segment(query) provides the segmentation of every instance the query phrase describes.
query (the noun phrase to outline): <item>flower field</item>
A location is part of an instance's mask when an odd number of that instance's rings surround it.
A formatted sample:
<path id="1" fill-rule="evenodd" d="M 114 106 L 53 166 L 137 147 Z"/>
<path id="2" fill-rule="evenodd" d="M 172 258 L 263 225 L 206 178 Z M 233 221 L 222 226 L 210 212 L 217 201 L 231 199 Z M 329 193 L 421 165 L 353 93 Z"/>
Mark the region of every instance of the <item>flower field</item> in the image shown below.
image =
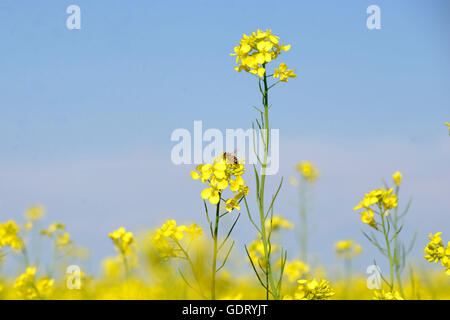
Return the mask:
<path id="1" fill-rule="evenodd" d="M 277 181 L 276 188 L 271 190 L 268 181 L 278 179 L 266 173 L 269 164 L 271 115 L 277 112 L 277 101 L 272 99 L 272 91 L 283 85 L 287 86 L 298 77 L 296 69 L 288 67 L 282 60 L 293 49 L 268 29 L 244 34 L 232 51 L 236 71 L 251 78 L 261 101 L 253 107 L 256 117 L 248 123 L 260 133 L 263 148 L 256 153 L 257 163 L 252 165 L 228 152 L 217 155 L 212 162 L 194 166 L 178 179 L 190 179 L 193 188 L 198 188 L 197 202 L 200 214 L 188 224 L 181 224 L 170 218 L 161 226 L 148 226 L 148 232 L 138 233 L 120 226 L 104 235 L 115 249 L 117 255 L 104 258 L 97 274 L 84 273 L 83 265 L 87 250 L 79 246 L 69 233 L 70 227 L 59 221 L 46 226 L 42 226 L 42 220 L 47 213 L 43 204 L 27 208 L 22 221 L 6 220 L 0 222 L 0 299 L 206 299 L 305 300 L 360 299 L 395 300 L 414 299 L 450 299 L 450 230 L 440 226 L 442 233 L 431 229 L 429 234 L 418 234 L 409 242 L 404 241 L 406 235 L 413 235 L 404 227 L 407 220 L 410 203 L 405 203 L 400 195 L 403 179 L 402 172 L 391 173 L 391 179 L 374 190 L 362 190 L 353 208 L 354 219 L 360 220 L 365 243 L 361 244 L 351 239 L 335 239 L 335 254 L 342 267 L 342 272 L 332 276 L 326 266 L 310 262 L 309 204 L 314 186 L 321 177 L 321 171 L 310 161 L 301 161 L 295 168 L 295 176 Z M 279 195 L 287 188 L 294 188 L 298 197 L 298 221 L 291 221 L 275 213 Z M 369 245 L 377 250 L 371 276 L 354 272 L 352 262 Z M 244 219 L 250 220 L 253 241 L 242 246 L 235 245 L 235 227 Z M 289 229 L 299 239 L 300 252 L 292 252 L 284 247 L 281 238 Z M 423 249 L 422 261 L 417 263 L 410 254 L 416 243 L 416 237 L 430 241 Z M 389 269 L 384 272 L 377 271 L 377 261 L 387 265 Z"/>

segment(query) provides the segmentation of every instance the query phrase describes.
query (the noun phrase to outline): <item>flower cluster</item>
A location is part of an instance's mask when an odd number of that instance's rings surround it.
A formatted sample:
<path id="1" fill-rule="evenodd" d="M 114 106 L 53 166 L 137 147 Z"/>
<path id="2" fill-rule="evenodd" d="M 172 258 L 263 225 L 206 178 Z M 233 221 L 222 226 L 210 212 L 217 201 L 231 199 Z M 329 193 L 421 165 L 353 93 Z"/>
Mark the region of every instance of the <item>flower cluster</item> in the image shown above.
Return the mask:
<path id="1" fill-rule="evenodd" d="M 400 293 L 397 291 L 387 291 L 382 290 L 378 291 L 375 291 L 374 296 L 374 300 L 404 300 Z"/>
<path id="2" fill-rule="evenodd" d="M 252 74 L 256 75 L 261 78 L 266 74 L 266 64 L 274 60 L 284 51 L 290 50 L 290 45 L 284 45 L 279 42 L 279 37 L 272 34 L 271 30 L 267 29 L 266 31 L 258 30 L 249 36 L 244 34 L 238 46 L 234 47 L 234 53 L 231 53 L 232 56 L 236 56 L 236 65 L 235 70 L 239 72 L 243 70 Z M 279 78 L 280 81 L 287 82 L 289 78 L 295 78 L 296 76 L 293 70 L 288 70 L 287 64 L 281 63 L 279 67 L 275 69 L 274 78 Z"/>
<path id="3" fill-rule="evenodd" d="M 128 253 L 131 247 L 131 246 L 134 242 L 134 237 L 132 232 L 127 232 L 125 228 L 124 227 L 120 227 L 120 228 L 113 232 L 109 234 L 109 236 L 115 245 L 118 250 L 123 254 L 124 254 Z"/>
<path id="4" fill-rule="evenodd" d="M 53 223 L 46 229 L 45 230 L 41 230 L 40 234 L 55 239 L 55 244 L 58 249 L 61 249 L 67 246 L 72 243 L 70 236 L 68 232 L 65 232 L 65 225 L 62 223 L 60 223 L 56 222 L 58 223 Z"/>
<path id="5" fill-rule="evenodd" d="M 430 241 L 427 245 L 424 250 L 426 254 L 424 257 L 428 262 L 432 262 L 436 263 L 441 262 L 442 266 L 446 268 L 446 274 L 450 275 L 450 240 L 447 244 L 447 247 L 444 246 L 441 237 L 442 232 L 439 232 L 434 235 L 430 234 L 429 237 Z"/>
<path id="6" fill-rule="evenodd" d="M 446 122 L 445 125 L 448 126 L 449 130 L 449 136 L 450 134 L 450 123 L 448 122 Z"/>
<path id="7" fill-rule="evenodd" d="M 36 271 L 36 267 L 28 267 L 25 272 L 17 278 L 15 282 L 14 287 L 19 295 L 20 296 L 25 299 L 42 299 L 52 288 L 54 284 L 54 280 L 47 277 L 42 278 L 36 282 L 35 275 Z"/>
<path id="8" fill-rule="evenodd" d="M 335 246 L 336 254 L 338 258 L 351 259 L 361 254 L 362 250 L 362 246 L 356 243 L 352 240 L 348 239 L 349 240 L 341 240 L 335 243 Z"/>
<path id="9" fill-rule="evenodd" d="M 362 209 L 364 210 L 360 212 L 362 222 L 363 222 L 376 229 L 377 229 L 377 223 L 374 217 L 374 211 L 373 206 L 377 206 L 380 210 L 379 214 L 383 214 L 385 216 L 389 215 L 389 210 L 398 206 L 397 198 L 397 194 L 393 194 L 393 188 L 387 190 L 382 188 L 374 190 L 365 195 L 365 196 L 354 209 L 356 211 Z"/>
<path id="10" fill-rule="evenodd" d="M 308 161 L 304 161 L 299 163 L 296 165 L 296 170 L 300 172 L 303 178 L 307 180 L 312 183 L 320 176 L 320 172 L 319 171 L 314 165 L 314 164 Z"/>
<path id="11" fill-rule="evenodd" d="M 239 202 L 244 196 L 248 194 L 248 186 L 246 186 L 242 176 L 245 171 L 244 165 L 242 161 L 240 162 L 229 161 L 225 156 L 215 158 L 213 164 L 203 164 L 196 167 L 196 171 L 191 171 L 191 177 L 195 180 L 201 180 L 202 183 L 205 183 L 209 186 L 201 192 L 201 197 L 206 200 L 207 199 L 214 205 L 218 204 L 221 199 L 222 195 L 226 188 L 229 188 L 233 193 L 233 197 L 226 200 L 225 199 L 226 209 L 230 213 L 233 209 L 240 210 Z"/>
<path id="12" fill-rule="evenodd" d="M 298 286 L 293 298 L 286 295 L 284 299 L 288 300 L 292 299 L 299 300 L 327 300 L 336 293 L 330 286 L 330 282 L 323 279 L 319 281 L 315 279 L 309 280 L 298 280 Z"/>
<path id="13" fill-rule="evenodd" d="M 156 232 L 152 238 L 153 242 L 161 257 L 166 260 L 170 257 L 178 257 L 178 251 L 182 248 L 179 241 L 183 239 L 187 233 L 191 242 L 204 233 L 198 224 L 192 223 L 189 227 L 184 225 L 177 225 L 176 220 L 168 220 L 160 229 L 156 230 Z"/>
<path id="14" fill-rule="evenodd" d="M 23 242 L 19 235 L 20 228 L 19 227 L 13 220 L 10 220 L 10 221 L 0 224 L 0 248 L 3 247 L 9 247 L 15 251 L 21 251 L 23 248 Z"/>
<path id="15" fill-rule="evenodd" d="M 309 271 L 309 266 L 305 263 L 303 261 L 297 260 L 292 260 L 294 261 L 289 261 L 285 263 L 284 271 L 290 282 L 291 281 L 292 282 L 300 278 L 304 275 L 306 275 Z"/>

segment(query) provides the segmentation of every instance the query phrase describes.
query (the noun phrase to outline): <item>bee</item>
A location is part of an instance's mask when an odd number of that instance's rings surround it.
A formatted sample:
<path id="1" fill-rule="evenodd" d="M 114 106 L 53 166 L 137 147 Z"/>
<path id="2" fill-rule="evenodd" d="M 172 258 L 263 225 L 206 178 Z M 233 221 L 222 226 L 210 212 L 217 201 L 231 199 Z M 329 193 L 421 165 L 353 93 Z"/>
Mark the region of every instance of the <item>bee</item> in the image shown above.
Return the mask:
<path id="1" fill-rule="evenodd" d="M 235 164 L 235 165 L 239 163 L 238 159 L 235 155 L 231 154 L 233 153 L 223 152 L 223 160 L 231 164 Z"/>

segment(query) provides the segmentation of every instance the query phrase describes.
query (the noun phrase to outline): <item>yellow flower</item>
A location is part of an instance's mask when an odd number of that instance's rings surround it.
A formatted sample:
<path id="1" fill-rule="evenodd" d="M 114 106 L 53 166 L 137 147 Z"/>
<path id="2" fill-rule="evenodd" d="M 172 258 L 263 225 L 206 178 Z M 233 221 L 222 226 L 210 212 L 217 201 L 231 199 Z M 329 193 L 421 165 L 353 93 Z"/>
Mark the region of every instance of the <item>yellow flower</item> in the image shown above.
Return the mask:
<path id="1" fill-rule="evenodd" d="M 424 257 L 427 261 L 436 263 L 440 261 L 442 266 L 445 268 L 445 273 L 450 276 L 450 241 L 447 242 L 447 246 L 445 247 L 442 241 L 441 236 L 442 232 L 438 232 L 434 235 L 430 234 L 429 237 L 430 241 L 427 245 L 424 250 L 426 254 Z"/>
<path id="2" fill-rule="evenodd" d="M 404 300 L 401 295 L 398 291 L 391 291 L 385 292 L 383 289 L 380 293 L 380 291 L 375 291 L 374 296 L 374 300 Z"/>
<path id="3" fill-rule="evenodd" d="M 278 69 L 276 68 L 273 76 L 274 78 L 278 78 L 281 80 L 279 81 L 288 82 L 289 77 L 290 78 L 296 78 L 297 76 L 294 72 L 294 70 L 289 70 L 286 64 L 285 63 L 281 63 Z"/>
<path id="4" fill-rule="evenodd" d="M 335 245 L 336 254 L 338 258 L 340 258 L 351 259 L 360 254 L 361 254 L 362 250 L 362 246 L 356 243 L 352 240 L 348 239 L 349 240 L 341 240 L 336 242 Z"/>
<path id="5" fill-rule="evenodd" d="M 220 202 L 222 194 L 228 187 L 235 194 L 233 198 L 226 200 L 224 199 L 228 211 L 232 211 L 234 209 L 240 209 L 238 203 L 242 197 L 248 193 L 248 188 L 243 180 L 242 175 L 245 171 L 243 160 L 238 162 L 228 161 L 224 152 L 224 156 L 215 158 L 213 164 L 205 164 L 197 166 L 195 171 L 191 171 L 191 177 L 195 180 L 199 180 L 209 185 L 201 192 L 201 196 L 204 200 L 208 200 L 211 204 L 216 205 Z"/>
<path id="6" fill-rule="evenodd" d="M 60 249 L 64 247 L 65 247 L 71 243 L 71 241 L 69 233 L 65 232 L 66 233 L 60 234 L 56 237 L 56 247 Z"/>
<path id="7" fill-rule="evenodd" d="M 49 293 L 54 284 L 54 280 L 47 277 L 45 277 L 36 282 L 35 277 L 36 271 L 36 267 L 28 267 L 25 272 L 16 279 L 14 286 L 19 296 L 23 297 L 25 299 L 42 299 L 45 295 Z"/>
<path id="8" fill-rule="evenodd" d="M 187 228 L 186 229 L 186 234 L 187 232 L 190 236 L 190 240 L 195 240 L 197 237 L 202 235 L 203 233 L 202 229 L 201 228 L 198 224 L 194 223 L 193 223 Z"/>
<path id="9" fill-rule="evenodd" d="M 26 210 L 25 215 L 26 219 L 31 220 L 39 220 L 43 218 L 45 214 L 45 210 L 43 206 L 37 205 L 32 207 L 31 207 Z"/>
<path id="10" fill-rule="evenodd" d="M 242 185 L 243 186 L 245 182 L 242 177 L 243 176 L 237 176 L 235 180 L 230 179 L 230 190 L 234 192 L 238 192 Z"/>
<path id="11" fill-rule="evenodd" d="M 3 246 L 8 246 L 14 250 L 15 251 L 21 251 L 23 248 L 23 242 L 19 235 L 20 228 L 19 227 L 13 220 L 11 220 L 5 223 L 1 224 L 0 225 L 0 248 Z"/>
<path id="12" fill-rule="evenodd" d="M 219 203 L 220 199 L 220 189 L 217 188 L 217 186 L 209 185 L 211 186 L 205 189 L 201 192 L 201 197 L 206 200 L 209 200 L 211 204 L 215 205 Z"/>
<path id="13" fill-rule="evenodd" d="M 429 237 L 430 241 L 427 245 L 424 250 L 426 254 L 424 258 L 428 261 L 437 263 L 438 262 L 445 256 L 445 250 L 441 237 L 442 232 L 437 232 L 435 235 L 429 234 L 428 239 Z"/>
<path id="14" fill-rule="evenodd" d="M 134 242 L 134 237 L 132 232 L 127 232 L 125 228 L 124 227 L 120 227 L 120 228 L 113 232 L 109 234 L 110 239 L 112 240 L 118 250 L 123 254 L 125 254 L 129 252 L 130 247 Z"/>
<path id="15" fill-rule="evenodd" d="M 233 211 L 234 209 L 239 210 L 240 210 L 240 205 L 237 199 L 235 198 L 231 198 L 227 200 L 226 199 L 225 205 L 226 203 L 226 210 L 229 212 Z"/>
<path id="16" fill-rule="evenodd" d="M 402 181 L 402 174 L 398 171 L 396 171 L 392 176 L 394 182 L 397 187 L 399 187 Z"/>
<path id="17" fill-rule="evenodd" d="M 445 125 L 449 127 L 449 136 L 450 134 L 450 123 L 448 122 L 446 122 Z"/>
<path id="18" fill-rule="evenodd" d="M 188 227 L 184 225 L 177 225 L 175 220 L 168 220 L 161 228 L 157 230 L 151 239 L 159 255 L 162 259 L 166 261 L 169 257 L 183 257 L 183 255 L 180 256 L 180 254 L 183 250 L 179 241 L 183 239 L 186 232 L 189 236 L 189 240 L 192 241 L 203 234 L 203 232 L 199 225 L 193 223 Z"/>
<path id="19" fill-rule="evenodd" d="M 114 278 L 118 278 L 122 273 L 122 262 L 121 258 L 117 256 L 118 257 L 113 257 L 105 258 L 102 262 L 102 268 L 103 272 L 106 277 Z"/>
<path id="20" fill-rule="evenodd" d="M 56 222 L 57 223 L 53 223 L 45 230 L 41 230 L 40 234 L 46 236 L 52 237 L 55 232 L 61 231 L 65 230 L 66 226 L 62 223 Z"/>
<path id="21" fill-rule="evenodd" d="M 299 171 L 305 179 L 312 183 L 320 176 L 320 173 L 314 165 L 314 164 L 308 161 L 299 162 L 296 166 L 297 171 Z"/>
<path id="22" fill-rule="evenodd" d="M 360 201 L 357 206 L 354 207 L 354 210 L 364 209 L 364 211 L 360 212 L 361 216 L 361 220 L 365 223 L 376 229 L 377 229 L 377 224 L 374 218 L 374 212 L 372 208 L 373 205 L 378 205 L 385 216 L 389 215 L 389 210 L 393 208 L 397 207 L 398 203 L 396 194 L 392 194 L 393 188 L 388 190 L 384 189 L 377 189 L 370 192 L 364 196 L 363 200 Z"/>
<path id="23" fill-rule="evenodd" d="M 327 300 L 336 293 L 330 286 L 329 281 L 321 280 L 319 281 L 314 278 L 313 280 L 298 280 L 298 287 L 295 293 L 294 298 L 297 300 Z"/>
<path id="24" fill-rule="evenodd" d="M 159 239 L 161 237 L 172 238 L 178 240 L 180 240 L 184 237 L 184 233 L 187 229 L 187 227 L 183 225 L 179 226 L 176 225 L 176 221 L 174 220 L 168 220 L 157 232 L 155 236 L 156 239 Z"/>
<path id="25" fill-rule="evenodd" d="M 374 214 L 373 210 L 369 208 L 368 210 L 361 212 L 361 221 L 376 229 L 377 229 L 377 224 L 374 218 Z"/>
<path id="26" fill-rule="evenodd" d="M 271 30 L 267 29 L 266 31 L 258 30 L 249 36 L 244 34 L 238 46 L 234 47 L 234 52 L 229 55 L 236 56 L 236 65 L 235 70 L 239 72 L 243 70 L 262 78 L 266 73 L 266 64 L 277 58 L 281 53 L 283 51 L 287 51 L 290 49 L 290 45 L 284 45 L 279 43 L 279 37 L 272 34 Z M 277 71 L 277 77 L 280 77 L 280 80 L 286 82 L 288 77 L 295 77 L 292 70 L 286 70 L 287 68 L 283 72 Z"/>
<path id="27" fill-rule="evenodd" d="M 291 229 L 294 228 L 294 224 L 289 221 L 278 215 L 274 215 L 272 219 L 272 222 L 269 218 L 266 222 L 266 228 L 269 229 L 272 227 L 272 231 L 276 231 L 280 229 L 281 228 L 287 229 Z"/>
<path id="28" fill-rule="evenodd" d="M 309 272 L 309 268 L 308 265 L 303 262 L 299 260 L 292 260 L 294 261 L 290 261 L 286 262 L 286 264 L 284 268 L 284 271 L 290 281 L 292 282 L 300 278 Z"/>

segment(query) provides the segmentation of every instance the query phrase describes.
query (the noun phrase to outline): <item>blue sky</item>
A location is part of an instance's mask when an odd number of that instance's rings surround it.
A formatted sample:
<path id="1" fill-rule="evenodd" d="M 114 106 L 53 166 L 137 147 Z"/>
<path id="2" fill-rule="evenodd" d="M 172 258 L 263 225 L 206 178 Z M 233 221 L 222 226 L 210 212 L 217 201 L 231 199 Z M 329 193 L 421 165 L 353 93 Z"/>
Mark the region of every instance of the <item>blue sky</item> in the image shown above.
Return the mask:
<path id="1" fill-rule="evenodd" d="M 416 229 L 420 232 L 415 254 L 419 258 L 428 232 L 449 231 L 450 139 L 443 122 L 450 121 L 450 44 L 448 40 L 450 5 L 447 1 L 267 1 L 132 1 L 23 1 L 3 0 L 0 6 L 0 179 L 0 220 L 19 219 L 29 204 L 42 203 L 48 208 L 47 222 L 61 220 L 67 223 L 74 239 L 93 250 L 94 262 L 114 251 L 105 234 L 122 224 L 133 230 L 156 225 L 169 217 L 204 223 L 199 195 L 201 187 L 188 179 L 189 166 L 175 166 L 170 162 L 171 132 L 177 128 L 192 128 L 194 120 L 202 120 L 205 128 L 248 128 L 255 114 L 251 106 L 259 102 L 257 85 L 252 77 L 233 71 L 234 59 L 228 55 L 244 33 L 260 28 L 270 28 L 293 48 L 283 56 L 283 61 L 297 70 L 298 78 L 273 90 L 271 124 L 280 129 L 281 149 L 281 175 L 289 177 L 296 161 L 307 159 L 315 161 L 323 173 L 316 190 L 313 221 L 317 226 L 313 234 L 313 248 L 327 264 L 333 263 L 332 243 L 339 238 L 353 238 L 368 247 L 360 232 L 360 221 L 352 209 L 363 193 L 378 186 L 396 170 L 404 172 L 404 195 L 413 197 L 409 233 Z M 278 212 L 296 221 L 296 212 L 291 203 L 296 195 L 287 185 L 277 208 Z M 80 5 L 82 18 L 81 30 L 69 30 L 65 27 L 66 9 L 71 4 Z M 366 29 L 366 8 L 372 4 L 380 5 L 382 30 Z M 235 236 L 243 242 L 250 241 L 245 220 Z M 367 265 L 376 252 L 367 250 L 360 260 L 361 266 Z M 286 244 L 296 250 L 294 234 Z"/>

